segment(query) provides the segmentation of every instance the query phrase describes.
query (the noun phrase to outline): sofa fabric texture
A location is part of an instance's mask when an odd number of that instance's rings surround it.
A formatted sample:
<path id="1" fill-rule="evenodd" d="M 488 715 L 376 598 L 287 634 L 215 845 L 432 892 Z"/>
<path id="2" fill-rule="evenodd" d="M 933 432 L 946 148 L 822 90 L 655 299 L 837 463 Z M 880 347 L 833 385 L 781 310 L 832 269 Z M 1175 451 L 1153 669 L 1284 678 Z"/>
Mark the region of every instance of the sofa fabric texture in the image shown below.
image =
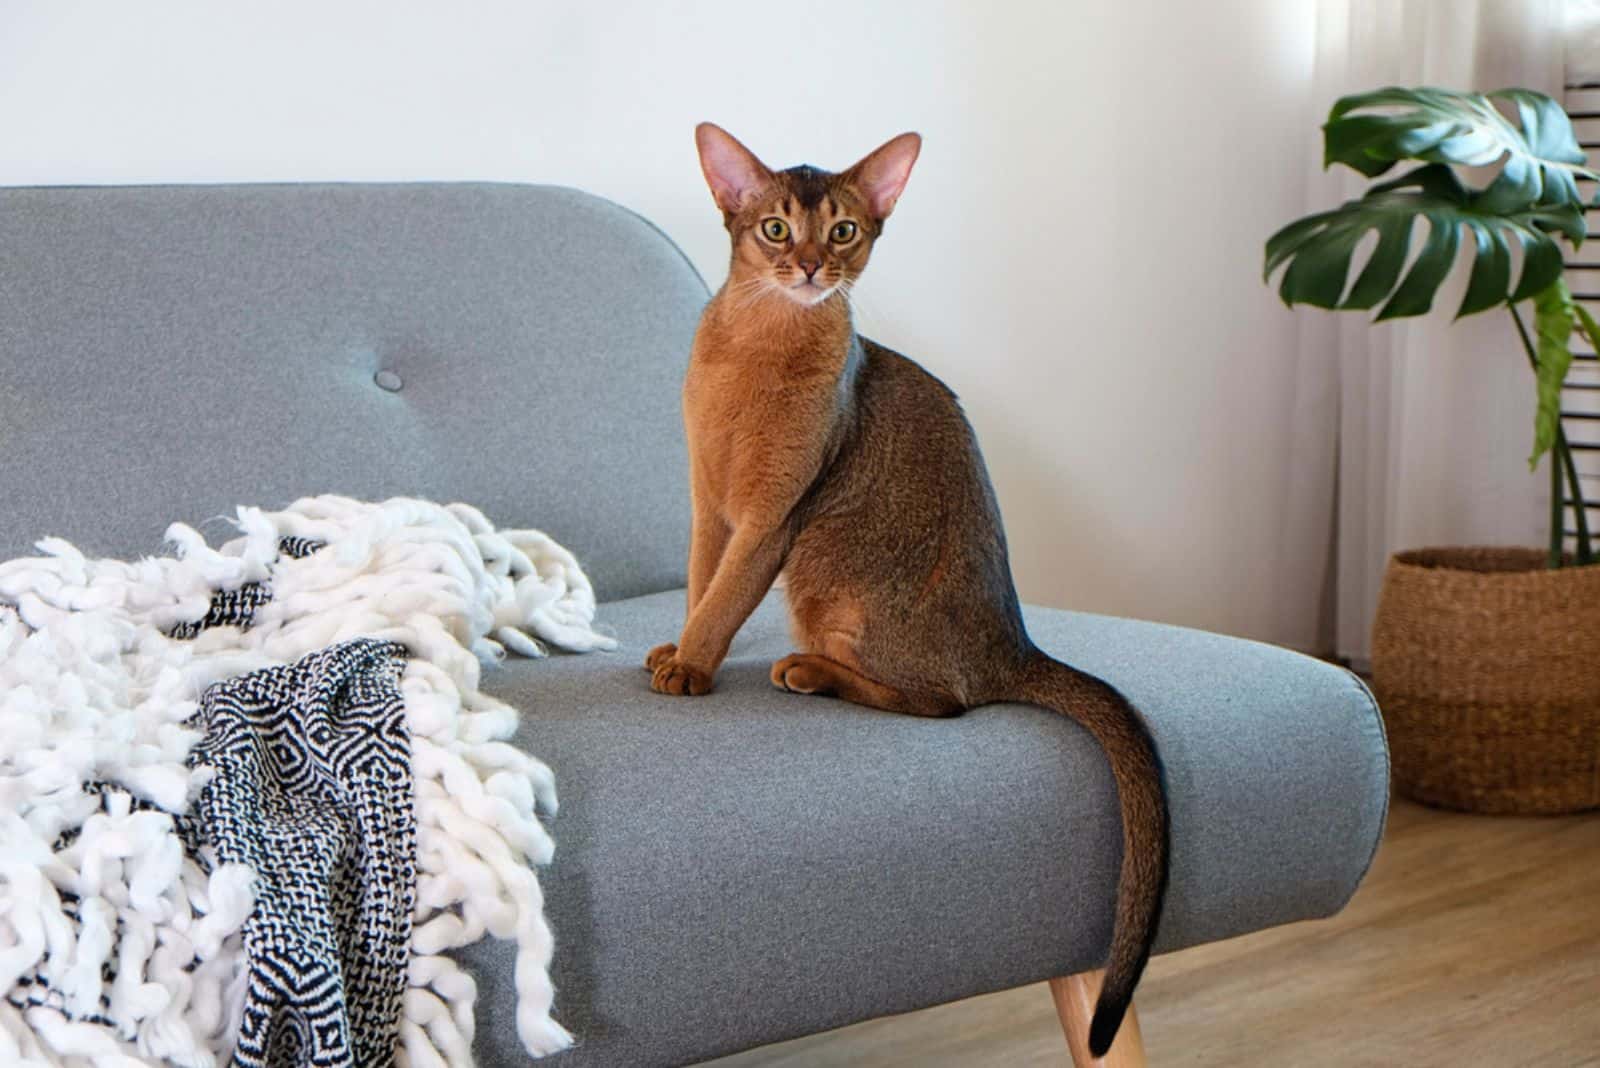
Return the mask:
<path id="1" fill-rule="evenodd" d="M 131 556 L 155 552 L 167 521 L 203 522 L 246 502 L 278 507 L 304 494 L 410 495 L 477 505 L 498 525 L 540 527 L 578 554 L 603 600 L 597 621 L 622 639 L 620 652 L 507 663 L 485 673 L 484 688 L 523 710 L 519 742 L 554 768 L 561 797 L 555 863 L 541 875 L 556 941 L 557 1018 L 581 1038 L 555 1065 L 671 1065 L 1098 965 L 1107 943 L 1121 838 L 1105 757 L 1079 727 L 1042 709 L 1004 704 L 945 721 L 900 716 L 771 689 L 768 664 L 790 650 L 776 593 L 743 630 L 711 696 L 692 700 L 651 694 L 642 655 L 681 628 L 688 517 L 678 390 L 705 287 L 676 247 L 644 220 L 572 189 L 481 184 L 0 189 L 0 559 L 24 554 L 39 535 L 62 535 L 92 554 Z M 1342 669 L 1266 645 L 1149 623 L 1030 608 L 1027 622 L 1044 650 L 1112 681 L 1146 714 L 1166 768 L 1172 813 L 1172 878 L 1158 949 L 1168 950 L 1338 911 L 1361 881 L 1383 829 L 1389 785 L 1382 722 L 1365 687 Z M 461 953 L 480 981 L 476 1049 L 484 1065 L 519 1063 L 509 945 L 487 942 Z"/>
<path id="2" fill-rule="evenodd" d="M 502 527 L 536 526 L 579 553 L 603 600 L 682 584 L 687 546 L 686 464 L 677 396 L 705 287 L 678 249 L 639 216 L 573 189 L 500 185 L 313 185 L 0 190 L 0 502 L 0 560 L 20 555 L 42 534 L 60 535 L 92 553 L 129 557 L 156 551 L 167 522 L 229 514 L 240 501 L 281 508 L 302 495 L 325 492 L 374 499 L 403 495 L 475 504 Z"/>
<path id="3" fill-rule="evenodd" d="M 737 638 L 712 694 L 693 700 L 653 695 L 641 663 L 650 645 L 672 638 L 682 623 L 683 591 L 603 604 L 596 623 L 622 640 L 618 652 L 507 664 L 485 676 L 483 688 L 525 712 L 517 741 L 551 761 L 563 801 L 552 827 L 558 859 L 542 879 L 555 940 L 556 1017 L 580 1036 L 579 1046 L 554 1058 L 561 1065 L 670 1065 L 1099 966 L 1108 943 L 1121 844 L 1114 788 L 1104 756 L 1087 733 L 1056 714 L 1026 705 L 992 705 L 953 719 L 920 719 L 772 689 L 769 664 L 790 651 L 780 592 L 770 596 Z M 1168 951 L 1338 911 L 1354 891 L 1380 839 L 1387 806 L 1387 757 L 1381 721 L 1367 688 L 1349 671 L 1278 648 L 1178 627 L 1028 607 L 1028 629 L 1045 651 L 1113 681 L 1147 716 L 1167 770 L 1172 827 L 1171 883 L 1156 949 Z M 514 1063 L 510 952 L 488 941 L 463 951 L 480 983 L 479 1063 Z"/>

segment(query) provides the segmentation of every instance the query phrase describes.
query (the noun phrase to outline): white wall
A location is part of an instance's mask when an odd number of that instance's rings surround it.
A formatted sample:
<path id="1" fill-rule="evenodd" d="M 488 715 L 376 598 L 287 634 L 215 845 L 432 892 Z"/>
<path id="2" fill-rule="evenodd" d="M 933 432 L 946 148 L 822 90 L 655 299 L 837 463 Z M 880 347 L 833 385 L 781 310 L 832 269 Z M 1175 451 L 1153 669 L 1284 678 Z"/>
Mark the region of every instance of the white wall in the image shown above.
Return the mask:
<path id="1" fill-rule="evenodd" d="M 997 481 L 1024 596 L 1042 602 L 1175 621 L 1311 647 L 1318 639 L 1331 487 L 1331 405 L 1323 376 L 1293 359 L 1296 322 L 1259 282 L 1260 242 L 1278 225 L 1301 213 L 1315 126 L 1309 119 L 1315 0 L 1104 1 L 1067 3 L 417 3 L 131 4 L 0 0 L 0 184 L 343 179 L 509 179 L 578 185 L 625 203 L 661 223 L 714 282 L 725 267 L 725 239 L 696 165 L 690 130 L 702 118 L 722 123 L 773 164 L 843 165 L 907 127 L 922 131 L 927 147 L 859 295 L 864 330 L 920 360 L 964 395 Z"/>

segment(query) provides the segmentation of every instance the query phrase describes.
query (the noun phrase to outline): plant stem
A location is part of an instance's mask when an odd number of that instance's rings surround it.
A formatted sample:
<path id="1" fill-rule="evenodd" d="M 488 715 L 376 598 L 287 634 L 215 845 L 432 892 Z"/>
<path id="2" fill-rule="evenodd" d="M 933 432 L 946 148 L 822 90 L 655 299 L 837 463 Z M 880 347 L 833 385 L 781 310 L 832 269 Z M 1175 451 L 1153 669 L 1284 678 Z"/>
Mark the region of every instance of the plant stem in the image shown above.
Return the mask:
<path id="1" fill-rule="evenodd" d="M 1552 447 L 1548 460 L 1550 472 L 1550 498 L 1548 568 L 1561 568 L 1564 561 L 1564 513 L 1562 495 L 1562 482 L 1563 466 Z"/>
<path id="2" fill-rule="evenodd" d="M 1574 510 L 1577 546 L 1577 563 L 1588 564 L 1595 560 L 1587 518 L 1587 508 L 1571 450 L 1558 414 L 1554 443 L 1551 450 L 1551 497 L 1549 567 L 1558 568 L 1563 563 L 1564 523 L 1561 486 L 1562 474 L 1566 476 L 1569 498 Z M 1538 362 L 1537 355 L 1522 319 L 1515 306 L 1507 304 L 1531 367 L 1537 375 Z M 1600 339 L 1589 339 L 1597 343 Z"/>
<path id="3" fill-rule="evenodd" d="M 1567 476 L 1571 503 L 1575 514 L 1575 530 L 1577 537 L 1577 564 L 1584 565 L 1593 563 L 1595 559 L 1587 517 L 1587 506 L 1582 494 L 1574 457 L 1565 437 L 1564 430 L 1557 435 L 1557 444 L 1561 460 Z"/>
<path id="4" fill-rule="evenodd" d="M 1568 501 L 1574 512 L 1577 549 L 1577 563 L 1584 565 L 1593 563 L 1595 559 L 1587 517 L 1587 505 L 1582 493 L 1574 458 L 1563 429 L 1558 426 L 1556 438 L 1553 450 L 1567 476 L 1568 492 Z"/>

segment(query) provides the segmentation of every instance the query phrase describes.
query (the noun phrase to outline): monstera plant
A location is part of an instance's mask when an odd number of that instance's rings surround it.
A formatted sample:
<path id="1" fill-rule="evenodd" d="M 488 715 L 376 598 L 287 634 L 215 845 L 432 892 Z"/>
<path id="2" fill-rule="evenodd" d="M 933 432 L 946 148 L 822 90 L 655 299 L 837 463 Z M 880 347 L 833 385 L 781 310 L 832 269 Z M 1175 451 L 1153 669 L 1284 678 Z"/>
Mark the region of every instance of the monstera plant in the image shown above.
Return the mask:
<path id="1" fill-rule="evenodd" d="M 1568 559 L 1563 552 L 1562 479 L 1572 502 L 1576 527 L 1575 563 L 1588 564 L 1595 560 L 1580 480 L 1560 421 L 1560 392 L 1572 359 L 1570 341 L 1576 329 L 1594 346 L 1600 339 L 1600 326 L 1575 302 L 1563 278 L 1562 239 L 1575 249 L 1585 237 L 1585 200 L 1577 181 L 1600 179 L 1587 168 L 1567 114 L 1550 97 L 1521 88 L 1481 94 L 1431 88 L 1389 88 L 1339 99 L 1324 126 L 1324 165 L 1343 164 L 1374 180 L 1407 162 L 1419 165 L 1370 187 L 1362 197 L 1285 226 L 1266 243 L 1265 277 L 1283 267 L 1279 292 L 1284 302 L 1332 309 L 1377 310 L 1376 321 L 1429 313 L 1441 286 L 1458 264 L 1462 244 L 1471 242 L 1470 273 L 1456 317 L 1507 308 L 1538 383 L 1532 465 L 1552 451 L 1548 566 L 1559 567 Z M 1459 168 L 1496 167 L 1493 177 L 1481 188 L 1471 185 Z M 1370 232 L 1370 251 L 1352 282 L 1357 249 Z M 1532 307 L 1533 337 L 1518 307 Z"/>
<path id="2" fill-rule="evenodd" d="M 1426 314 L 1452 271 L 1468 271 L 1457 317 L 1506 307 L 1535 376 L 1537 399 L 1531 465 L 1550 452 L 1551 508 L 1548 550 L 1495 546 L 1425 548 L 1393 554 L 1379 596 L 1372 633 L 1370 677 L 1387 725 L 1393 778 L 1399 792 L 1426 803 L 1481 812 L 1552 813 L 1600 807 L 1600 661 L 1591 654 L 1589 638 L 1600 628 L 1600 567 L 1566 567 L 1562 483 L 1574 508 L 1576 565 L 1595 562 L 1582 487 L 1562 425 L 1560 402 L 1575 331 L 1595 347 L 1600 329 L 1563 281 L 1562 241 L 1575 248 L 1585 239 L 1585 199 L 1578 182 L 1594 180 L 1564 112 L 1547 96 L 1521 89 L 1479 94 L 1436 89 L 1386 89 L 1338 100 L 1325 126 L 1325 163 L 1346 165 L 1375 181 L 1365 195 L 1287 226 L 1267 241 L 1265 274 L 1283 270 L 1278 290 L 1287 304 L 1376 311 L 1378 321 Z M 1533 332 L 1525 325 L 1523 306 L 1532 307 Z M 1479 187 L 1469 179 L 1473 173 L 1490 175 Z"/>

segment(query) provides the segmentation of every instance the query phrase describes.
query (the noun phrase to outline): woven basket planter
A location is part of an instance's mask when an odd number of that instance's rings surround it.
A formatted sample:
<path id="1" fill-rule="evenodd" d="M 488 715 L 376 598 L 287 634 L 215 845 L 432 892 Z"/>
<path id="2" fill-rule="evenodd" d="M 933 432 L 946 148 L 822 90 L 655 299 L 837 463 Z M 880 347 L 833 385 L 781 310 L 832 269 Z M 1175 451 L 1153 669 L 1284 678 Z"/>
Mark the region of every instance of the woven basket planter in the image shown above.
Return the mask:
<path id="1" fill-rule="evenodd" d="M 1547 570 L 1543 551 L 1514 548 L 1432 548 L 1396 554 L 1389 563 L 1375 621 L 1372 659 L 1373 685 L 1389 731 L 1394 782 L 1401 793 L 1425 804 L 1483 813 L 1556 814 L 1600 806 L 1600 566 Z"/>

